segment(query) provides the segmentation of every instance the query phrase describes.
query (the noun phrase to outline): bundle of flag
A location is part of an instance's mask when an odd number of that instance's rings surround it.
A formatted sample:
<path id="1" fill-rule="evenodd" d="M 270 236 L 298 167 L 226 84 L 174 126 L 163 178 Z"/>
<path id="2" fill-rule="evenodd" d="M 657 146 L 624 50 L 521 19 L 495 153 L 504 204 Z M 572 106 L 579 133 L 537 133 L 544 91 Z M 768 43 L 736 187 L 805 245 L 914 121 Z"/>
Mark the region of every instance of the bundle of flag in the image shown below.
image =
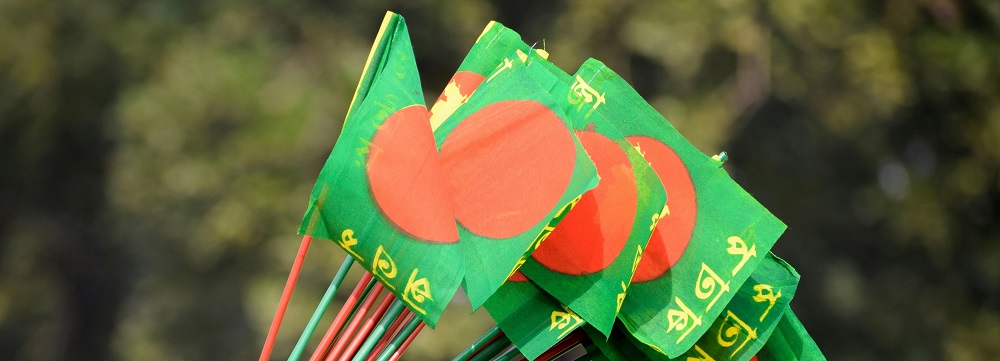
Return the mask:
<path id="1" fill-rule="evenodd" d="M 315 184 L 300 230 L 304 238 L 259 360 L 268 360 L 286 307 L 312 237 L 331 240 L 349 253 L 287 360 L 299 360 L 350 266 L 357 263 L 367 271 L 312 353 L 310 360 L 396 360 L 426 323 L 432 329 L 460 286 L 476 309 L 482 306 L 498 324 L 455 360 L 550 359 L 570 352 L 579 359 L 622 360 L 747 360 L 754 358 L 771 360 L 820 359 L 824 358 L 789 307 L 800 277 L 791 266 L 768 251 L 786 227 L 724 172 L 725 152 L 709 158 L 693 146 L 613 70 L 590 58 L 572 76 L 548 61 L 546 52 L 522 41 L 517 33 L 494 21 L 487 26 L 433 107 L 426 108 L 407 28 L 401 16 L 389 12 L 379 30 L 340 135 Z"/>

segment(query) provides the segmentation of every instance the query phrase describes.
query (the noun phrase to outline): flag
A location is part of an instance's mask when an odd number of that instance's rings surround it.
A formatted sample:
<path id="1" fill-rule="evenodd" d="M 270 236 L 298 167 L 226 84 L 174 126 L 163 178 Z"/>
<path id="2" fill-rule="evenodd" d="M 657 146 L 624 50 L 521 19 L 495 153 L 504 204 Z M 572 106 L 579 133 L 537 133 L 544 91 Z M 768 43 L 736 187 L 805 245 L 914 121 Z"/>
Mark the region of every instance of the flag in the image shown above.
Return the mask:
<path id="1" fill-rule="evenodd" d="M 313 237 L 332 240 L 350 254 L 432 328 L 460 284 L 462 256 L 458 246 L 459 234 L 444 177 L 444 172 L 431 129 L 406 24 L 400 15 L 389 12 L 385 17 L 369 57 L 340 135 L 316 182 L 299 232 Z"/>
<path id="2" fill-rule="evenodd" d="M 434 134 L 440 150 L 443 168 L 459 228 L 465 271 L 463 286 L 474 308 L 481 306 L 525 260 L 524 256 L 536 247 L 555 226 L 551 223 L 557 213 L 575 203 L 582 194 L 596 186 L 598 179 L 595 168 L 573 131 L 559 104 L 534 81 L 532 72 L 516 57 L 524 52 L 518 50 L 503 59 L 464 104 L 439 125 Z"/>
<path id="3" fill-rule="evenodd" d="M 821 360 L 826 359 L 817 345 L 805 329 L 791 308 L 785 310 L 782 317 L 773 333 L 771 334 L 763 348 L 757 355 L 760 361 L 772 361 Z"/>
<path id="4" fill-rule="evenodd" d="M 584 323 L 580 317 L 546 293 L 520 272 L 513 272 L 505 283 L 484 302 L 483 306 L 490 314 L 504 333 L 526 358 L 535 359 L 564 337 Z M 483 81 L 494 71 L 507 71 L 516 62 L 526 62 L 528 54 L 541 59 L 548 55 L 542 49 L 531 49 L 517 33 L 496 22 L 491 22 L 483 32 L 432 109 L 432 127 L 437 128 L 460 107 L 465 104 Z M 536 238 L 539 243 L 549 229 L 557 224 L 572 206 L 571 202 L 557 212 L 547 226 Z M 523 254 L 514 267 L 525 260 L 527 254 Z M 525 252 L 533 251 L 530 246 Z"/>
<path id="5" fill-rule="evenodd" d="M 587 86 L 604 95 L 607 102 L 621 102 L 630 106 L 609 108 L 607 118 L 649 162 L 662 181 L 668 197 L 667 203 L 638 265 L 619 317 L 630 333 L 643 343 L 658 348 L 672 358 L 688 350 L 722 312 L 728 302 L 761 261 L 785 228 L 783 224 L 733 181 L 721 167 L 721 163 L 701 153 L 661 116 L 622 78 L 598 61 L 590 58 L 577 73 Z"/>
<path id="6" fill-rule="evenodd" d="M 466 103 L 473 93 L 486 78 L 490 74 L 499 67 L 505 67 L 509 65 L 516 50 L 520 50 L 524 54 L 531 53 L 531 48 L 523 42 L 519 34 L 495 21 L 491 21 L 484 29 L 455 73 L 449 81 L 441 94 L 432 107 L 430 120 L 432 129 L 436 129 L 462 105 Z"/>
<path id="7" fill-rule="evenodd" d="M 571 76 L 541 57 L 532 54 L 528 60 L 535 79 L 560 103 L 572 122 L 572 126 L 588 155 L 595 163 L 600 180 L 598 186 L 584 194 L 575 206 L 545 239 L 521 268 L 530 279 L 585 320 L 606 335 L 610 333 L 643 250 L 664 208 L 667 196 L 659 179 L 645 159 L 610 122 L 609 118 L 627 111 L 619 108 L 633 106 L 616 100 L 606 101 L 605 95 L 591 88 L 577 76 Z"/>
<path id="8" fill-rule="evenodd" d="M 635 359 L 705 361 L 709 360 L 722 361 L 745 361 L 751 359 L 764 345 L 783 319 L 789 304 L 797 288 L 799 277 L 798 273 L 784 261 L 769 252 L 751 276 L 736 293 L 730 303 L 726 305 L 722 313 L 692 347 L 680 355 L 673 358 L 668 357 L 656 349 L 637 340 L 620 327 L 615 329 L 611 338 L 607 342 L 597 331 L 586 327 L 588 333 L 605 356 L 612 360 L 631 360 Z"/>

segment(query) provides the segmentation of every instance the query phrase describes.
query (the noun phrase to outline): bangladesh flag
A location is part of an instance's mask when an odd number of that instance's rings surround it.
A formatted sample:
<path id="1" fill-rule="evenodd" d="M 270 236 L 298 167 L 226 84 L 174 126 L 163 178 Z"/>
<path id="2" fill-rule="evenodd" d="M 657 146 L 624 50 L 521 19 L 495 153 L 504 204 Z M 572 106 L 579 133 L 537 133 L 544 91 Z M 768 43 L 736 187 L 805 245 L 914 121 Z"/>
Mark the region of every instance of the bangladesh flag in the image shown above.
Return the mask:
<path id="1" fill-rule="evenodd" d="M 799 274 L 784 261 L 769 252 L 751 276 L 736 293 L 732 300 L 691 348 L 677 357 L 670 358 L 636 339 L 620 328 L 615 329 L 611 339 L 606 342 L 594 329 L 586 328 L 603 354 L 611 360 L 630 360 L 639 359 L 696 361 L 701 360 L 732 361 L 745 361 L 751 359 L 765 344 L 779 325 L 796 290 L 799 280 Z"/>
<path id="2" fill-rule="evenodd" d="M 489 75 L 499 68 L 509 68 L 516 59 L 515 51 L 520 50 L 523 55 L 531 52 L 530 47 L 523 42 L 519 34 L 495 21 L 491 21 L 483 31 L 433 106 L 431 110 L 431 129 L 436 129 L 462 105 L 466 103 L 472 94 Z"/>
<path id="3" fill-rule="evenodd" d="M 545 239 L 521 268 L 535 283 L 606 335 L 610 333 L 641 255 L 664 208 L 666 197 L 663 186 L 647 161 L 611 123 L 610 118 L 625 116 L 633 104 L 614 99 L 607 99 L 605 94 L 592 88 L 579 76 L 570 76 L 540 56 L 531 55 L 528 67 L 536 81 L 557 100 L 570 118 L 575 134 L 596 166 L 600 181 L 597 187 L 583 195 L 575 206 Z"/>
<path id="4" fill-rule="evenodd" d="M 631 106 L 618 108 L 622 112 L 608 119 L 644 157 L 659 176 L 666 190 L 668 200 L 657 225 L 638 265 L 619 317 L 629 331 L 641 342 L 660 349 L 668 356 L 675 357 L 688 350 L 722 312 L 725 306 L 754 270 L 786 227 L 730 178 L 718 162 L 700 152 L 636 93 L 626 81 L 597 60 L 589 59 L 576 74 L 591 88 L 604 95 L 608 102 L 622 102 Z"/>
<path id="5" fill-rule="evenodd" d="M 515 272 L 483 306 L 505 334 L 525 357 L 530 360 L 535 359 L 569 334 L 586 323 L 581 317 L 546 293 L 519 271 Z"/>
<path id="6" fill-rule="evenodd" d="M 434 132 L 441 155 L 442 166 L 458 224 L 465 269 L 463 285 L 474 309 L 483 304 L 524 261 L 524 256 L 535 248 L 554 227 L 553 219 L 561 210 L 574 204 L 581 195 L 597 185 L 598 179 L 594 165 L 572 130 L 559 102 L 552 98 L 546 90 L 535 82 L 533 72 L 519 59 L 505 57 L 462 106 L 457 108 Z M 519 49 L 507 55 L 518 56 L 525 53 Z"/>
<path id="7" fill-rule="evenodd" d="M 525 357 L 535 359 L 571 332 L 584 324 L 583 320 L 571 310 L 554 299 L 520 272 L 516 270 L 483 305 L 506 335 Z M 470 97 L 492 71 L 502 72 L 512 67 L 514 61 L 525 62 L 529 53 L 536 57 L 543 58 L 547 55 L 543 51 L 530 49 L 515 32 L 496 22 L 490 22 L 432 109 L 432 126 L 436 127 L 468 101 Z M 559 222 L 571 207 L 572 203 L 558 211 L 537 239 L 537 243 Z"/>
<path id="8" fill-rule="evenodd" d="M 771 334 L 763 348 L 757 355 L 759 361 L 777 361 L 820 360 L 826 359 L 817 345 L 805 329 L 791 308 L 785 310 L 782 317 L 773 333 Z"/>
<path id="9" fill-rule="evenodd" d="M 430 125 L 407 28 L 402 16 L 389 12 L 383 21 L 340 135 L 316 182 L 299 232 L 318 238 L 334 240 L 388 288 L 427 324 L 433 327 L 460 284 L 462 268 L 461 250 L 458 246 L 459 232 L 454 220 L 455 209 L 448 193 L 445 169 L 441 162 Z"/>

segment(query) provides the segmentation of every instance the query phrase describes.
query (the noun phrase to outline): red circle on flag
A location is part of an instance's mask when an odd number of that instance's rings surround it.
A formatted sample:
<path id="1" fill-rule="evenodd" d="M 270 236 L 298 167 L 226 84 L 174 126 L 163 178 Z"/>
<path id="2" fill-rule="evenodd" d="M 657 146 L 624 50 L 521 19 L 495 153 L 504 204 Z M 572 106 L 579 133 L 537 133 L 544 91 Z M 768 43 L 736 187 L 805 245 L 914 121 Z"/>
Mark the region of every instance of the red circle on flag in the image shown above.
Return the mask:
<path id="1" fill-rule="evenodd" d="M 439 108 L 446 109 L 446 115 L 450 115 L 450 112 L 466 102 L 471 95 L 485 79 L 482 75 L 469 71 L 461 71 L 456 73 L 446 86 L 444 90 L 437 100 L 431 110 Z M 432 111 L 431 116 L 434 116 Z"/>
<path id="2" fill-rule="evenodd" d="M 519 270 L 517 270 L 511 274 L 507 281 L 512 282 L 526 282 L 530 280 Z"/>
<path id="3" fill-rule="evenodd" d="M 635 220 L 638 198 L 636 181 L 630 160 L 619 144 L 601 134 L 590 131 L 578 131 L 577 136 L 596 167 L 600 182 L 597 187 L 583 195 L 578 203 L 565 217 L 532 255 L 534 259 L 552 271 L 572 275 L 583 275 L 595 273 L 607 267 L 616 259 L 628 240 Z"/>
<path id="4" fill-rule="evenodd" d="M 374 197 L 380 209 L 395 225 L 416 238 L 432 242 L 449 243 L 457 242 L 459 238 L 453 215 L 453 209 L 450 203 L 436 146 L 430 126 L 427 109 L 421 105 L 414 105 L 400 109 L 388 117 L 378 129 L 368 149 L 367 169 L 369 183 Z"/>
<path id="5" fill-rule="evenodd" d="M 631 136 L 626 138 L 642 152 L 663 184 L 667 194 L 667 205 L 669 214 L 659 220 L 639 263 L 633 278 L 633 282 L 644 282 L 653 280 L 663 275 L 679 260 L 689 243 L 694 229 L 697 213 L 697 203 L 694 185 L 687 167 L 673 149 L 656 139 L 646 136 Z"/>
<path id="6" fill-rule="evenodd" d="M 472 233 L 491 238 L 508 238 L 523 233 L 547 217 L 565 191 L 571 179 L 575 163 L 575 144 L 568 128 L 552 110 L 537 101 L 529 100 L 507 100 L 487 105 L 465 119 L 448 135 L 441 148 L 443 167 L 455 209 L 455 218 Z"/>

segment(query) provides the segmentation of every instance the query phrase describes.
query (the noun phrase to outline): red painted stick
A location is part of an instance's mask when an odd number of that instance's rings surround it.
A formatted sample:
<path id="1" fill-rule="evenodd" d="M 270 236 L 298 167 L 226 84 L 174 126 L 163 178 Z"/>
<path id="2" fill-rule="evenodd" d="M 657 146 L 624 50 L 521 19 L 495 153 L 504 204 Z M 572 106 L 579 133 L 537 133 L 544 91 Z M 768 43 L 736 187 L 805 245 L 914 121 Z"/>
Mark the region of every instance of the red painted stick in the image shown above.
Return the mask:
<path id="1" fill-rule="evenodd" d="M 330 347 L 333 341 L 350 314 L 351 310 L 359 300 L 361 295 L 369 282 L 373 277 L 371 273 L 366 272 L 358 282 L 356 287 L 341 308 L 338 314 L 328 330 L 321 340 L 310 360 L 320 360 Z M 316 356 L 318 352 L 320 355 Z"/>
<path id="2" fill-rule="evenodd" d="M 284 315 L 286 310 L 309 247 L 312 239 L 310 236 L 304 236 L 300 244 L 297 255 L 294 261 L 274 317 L 271 324 L 259 361 L 268 361 L 271 353 Z"/>
<path id="3" fill-rule="evenodd" d="M 383 284 L 377 282 L 368 295 L 362 304 L 356 311 L 348 324 L 341 333 L 334 344 L 333 348 L 327 354 L 325 349 L 317 348 L 310 358 L 310 361 L 318 361 L 322 360 L 326 357 L 333 357 L 343 350 L 347 342 L 355 331 L 360 323 L 364 320 L 366 315 L 373 305 L 378 299 L 384 288 Z"/>
<path id="4" fill-rule="evenodd" d="M 410 321 L 414 316 L 407 307 L 394 321 L 388 329 L 384 336 L 379 341 L 373 349 L 366 360 L 367 361 L 374 361 L 386 346 L 394 339 L 396 334 L 403 328 L 403 325 Z"/>
<path id="5" fill-rule="evenodd" d="M 374 327 L 381 319 L 396 297 L 390 292 L 388 292 L 377 307 L 358 332 L 350 341 L 350 343 L 342 355 L 339 355 L 341 361 L 347 361 L 352 359 L 362 344 L 368 337 Z M 327 357 L 326 361 L 332 361 L 335 355 L 332 354 Z"/>
<path id="6" fill-rule="evenodd" d="M 417 336 L 425 325 L 422 321 L 411 334 L 407 338 L 404 342 L 393 354 L 388 361 L 397 361 L 401 356 L 406 349 L 413 341 Z"/>

